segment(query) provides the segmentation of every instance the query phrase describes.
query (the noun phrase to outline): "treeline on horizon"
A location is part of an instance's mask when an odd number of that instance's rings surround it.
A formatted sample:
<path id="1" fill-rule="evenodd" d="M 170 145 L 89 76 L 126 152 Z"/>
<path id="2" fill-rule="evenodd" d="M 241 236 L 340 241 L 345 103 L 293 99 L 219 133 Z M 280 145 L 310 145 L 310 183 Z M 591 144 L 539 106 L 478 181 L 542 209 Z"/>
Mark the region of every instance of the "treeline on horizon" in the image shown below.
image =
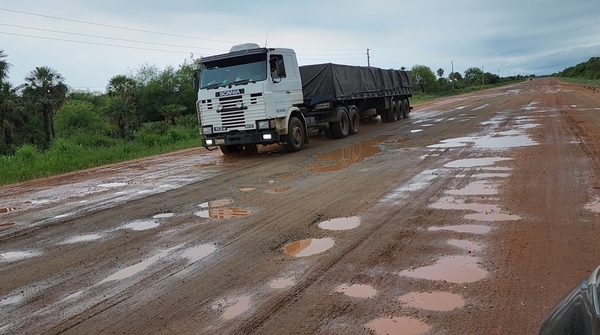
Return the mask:
<path id="1" fill-rule="evenodd" d="M 111 147 L 131 142 L 152 146 L 178 139 L 198 138 L 198 123 L 195 108 L 197 94 L 191 84 L 192 72 L 198 68 L 196 59 L 186 60 L 178 68 L 168 67 L 162 70 L 153 65 L 146 64 L 126 75 L 122 74 L 113 76 L 107 84 L 105 92 L 90 92 L 70 89 L 60 72 L 48 66 L 36 67 L 24 79 L 24 83 L 14 86 L 7 81 L 10 65 L 7 54 L 0 49 L 0 156 L 14 155 L 24 145 L 26 151 L 38 150 L 42 152 L 52 149 L 53 145 L 72 146 L 87 148 Z M 502 78 L 495 74 L 483 71 L 476 67 L 468 68 L 464 73 L 454 72 L 444 77 L 444 69 L 438 69 L 435 74 L 428 66 L 416 65 L 411 68 L 415 90 L 429 94 L 444 93 L 471 87 L 500 84 L 504 82 L 525 79 L 520 76 Z"/>
<path id="2" fill-rule="evenodd" d="M 569 78 L 576 78 L 581 79 L 596 80 L 600 79 L 600 57 L 591 57 L 588 61 L 580 63 L 574 66 L 567 68 L 560 72 L 553 74 L 553 76 Z"/>

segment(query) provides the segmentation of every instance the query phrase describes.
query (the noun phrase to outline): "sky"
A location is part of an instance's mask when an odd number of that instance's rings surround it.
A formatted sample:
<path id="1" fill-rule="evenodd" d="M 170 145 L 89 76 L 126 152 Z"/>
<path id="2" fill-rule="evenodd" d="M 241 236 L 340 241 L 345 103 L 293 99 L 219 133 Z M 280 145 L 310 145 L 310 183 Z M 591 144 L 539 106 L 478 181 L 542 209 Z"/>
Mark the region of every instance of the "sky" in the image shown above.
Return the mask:
<path id="1" fill-rule="evenodd" d="M 426 65 L 435 72 L 441 67 L 446 76 L 453 70 L 462 73 L 470 67 L 478 67 L 502 77 L 518 74 L 548 75 L 600 55 L 600 0 L 371 0 L 367 1 L 333 0 L 274 1 L 270 0 L 239 1 L 174 0 L 168 1 L 98 0 L 0 1 L 0 46 L 10 63 L 9 82 L 20 85 L 29 72 L 40 66 L 49 66 L 61 74 L 71 89 L 104 92 L 109 79 L 115 75 L 135 73 L 142 65 L 153 65 L 160 69 L 170 66 L 177 67 L 187 60 L 227 52 L 234 44 L 255 43 L 261 46 L 291 48 L 296 51 L 300 65 L 324 63 L 332 63 L 389 68 L 410 68 L 415 65 Z"/>

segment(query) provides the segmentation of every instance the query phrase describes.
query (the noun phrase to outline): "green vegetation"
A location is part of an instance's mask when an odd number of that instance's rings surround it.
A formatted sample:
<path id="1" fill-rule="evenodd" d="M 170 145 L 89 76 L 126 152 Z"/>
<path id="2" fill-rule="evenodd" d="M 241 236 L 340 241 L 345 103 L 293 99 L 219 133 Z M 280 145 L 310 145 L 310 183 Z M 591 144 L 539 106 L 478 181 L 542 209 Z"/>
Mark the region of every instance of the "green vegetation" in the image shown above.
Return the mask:
<path id="1" fill-rule="evenodd" d="M 552 75 L 554 76 L 566 78 L 573 78 L 589 80 L 600 80 L 600 57 L 591 57 L 587 62 L 580 63 L 575 66 L 567 68 L 560 72 Z"/>
<path id="2" fill-rule="evenodd" d="M 192 74 L 196 65 L 195 60 L 185 62 L 177 68 L 169 67 L 161 71 L 154 66 L 143 65 L 137 72 L 127 75 L 117 75 L 110 79 L 105 93 L 71 91 L 60 73 L 49 67 L 37 67 L 26 76 L 22 85 L 14 86 L 7 81 L 10 65 L 4 52 L 0 51 L 0 185 L 17 182 L 153 155 L 165 153 L 197 146 L 201 143 L 195 107 L 196 95 L 191 84 Z"/>

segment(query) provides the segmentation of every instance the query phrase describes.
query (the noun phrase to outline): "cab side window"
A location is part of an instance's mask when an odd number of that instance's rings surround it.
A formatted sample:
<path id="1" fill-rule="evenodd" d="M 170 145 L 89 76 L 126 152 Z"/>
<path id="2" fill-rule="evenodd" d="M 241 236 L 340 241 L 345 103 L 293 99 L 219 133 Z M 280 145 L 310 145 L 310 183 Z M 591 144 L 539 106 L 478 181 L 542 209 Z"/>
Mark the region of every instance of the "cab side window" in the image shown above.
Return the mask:
<path id="1" fill-rule="evenodd" d="M 281 72 L 277 70 L 283 68 L 284 68 L 284 60 L 282 55 L 271 55 L 269 62 L 270 69 L 272 78 L 284 78 L 285 76 L 285 72 L 283 73 L 279 73 Z"/>

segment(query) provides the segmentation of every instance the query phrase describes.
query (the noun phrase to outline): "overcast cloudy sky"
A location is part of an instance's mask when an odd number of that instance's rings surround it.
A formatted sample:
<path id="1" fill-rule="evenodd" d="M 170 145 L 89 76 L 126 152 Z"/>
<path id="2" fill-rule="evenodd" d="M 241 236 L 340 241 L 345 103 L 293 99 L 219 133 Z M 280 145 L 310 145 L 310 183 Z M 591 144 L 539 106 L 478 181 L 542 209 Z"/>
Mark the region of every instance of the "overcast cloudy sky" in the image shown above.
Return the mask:
<path id="1" fill-rule="evenodd" d="M 72 88 L 104 91 L 108 80 L 114 75 L 130 73 L 146 62 L 161 69 L 168 65 L 177 66 L 193 53 L 195 57 L 224 53 L 234 44 L 252 42 L 273 47 L 295 48 L 301 65 L 330 62 L 354 65 L 367 65 L 366 49 L 370 49 L 370 65 L 385 68 L 411 67 L 417 64 L 429 66 L 434 72 L 441 67 L 449 75 L 454 60 L 454 70 L 462 73 L 472 65 L 503 76 L 518 74 L 551 74 L 600 54 L 600 0 L 370 0 L 366 1 L 344 0 L 256 0 L 252 1 L 158 0 L 135 1 L 131 0 L 49 0 L 0 1 L 0 50 L 4 50 L 11 67 L 8 79 L 14 84 L 20 84 L 28 73 L 37 66 L 49 66 L 61 73 Z"/>

